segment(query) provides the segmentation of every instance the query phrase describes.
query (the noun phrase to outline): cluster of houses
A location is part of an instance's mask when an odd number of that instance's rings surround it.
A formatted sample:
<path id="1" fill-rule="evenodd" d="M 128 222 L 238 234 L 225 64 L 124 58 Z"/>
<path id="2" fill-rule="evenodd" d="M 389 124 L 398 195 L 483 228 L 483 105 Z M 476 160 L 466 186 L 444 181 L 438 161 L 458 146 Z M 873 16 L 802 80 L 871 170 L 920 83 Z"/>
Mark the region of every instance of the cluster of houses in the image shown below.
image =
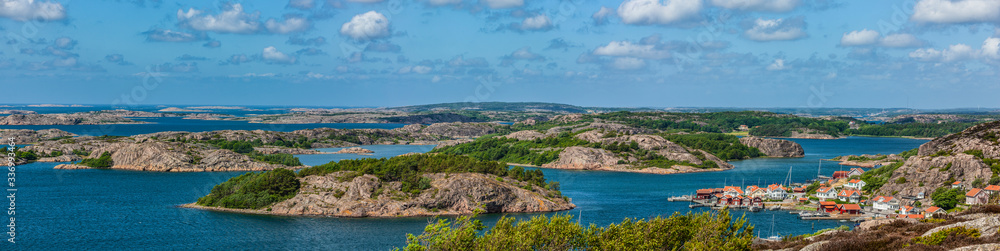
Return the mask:
<path id="1" fill-rule="evenodd" d="M 693 199 L 701 201 L 709 201 L 713 202 L 717 205 L 724 205 L 736 207 L 763 206 L 764 200 L 783 200 L 789 197 L 789 192 L 804 192 L 805 188 L 790 189 L 782 185 L 772 184 L 764 188 L 753 185 L 748 186 L 744 189 L 737 186 L 726 186 L 722 188 L 706 189 L 698 189 Z"/>

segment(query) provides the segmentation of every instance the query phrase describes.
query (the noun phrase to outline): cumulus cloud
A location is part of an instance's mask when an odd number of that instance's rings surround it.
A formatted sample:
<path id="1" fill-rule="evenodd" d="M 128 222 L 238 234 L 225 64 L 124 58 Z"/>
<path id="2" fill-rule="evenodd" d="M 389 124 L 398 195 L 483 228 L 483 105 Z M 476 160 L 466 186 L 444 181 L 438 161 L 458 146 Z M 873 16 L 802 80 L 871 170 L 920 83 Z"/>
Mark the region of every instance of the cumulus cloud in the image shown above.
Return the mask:
<path id="1" fill-rule="evenodd" d="M 321 46 L 325 44 L 326 42 L 326 38 L 322 36 L 318 36 L 318 37 L 311 38 L 291 37 L 286 41 L 286 43 L 294 45 L 307 46 Z"/>
<path id="2" fill-rule="evenodd" d="M 7 18 L 18 21 L 27 21 L 31 20 L 36 21 L 49 21 L 62 20 L 66 18 L 65 8 L 60 3 L 52 1 L 30 0 L 4 0 L 0 2 L 0 17 Z"/>
<path id="3" fill-rule="evenodd" d="M 758 41 L 777 41 L 794 40 L 806 37 L 807 35 L 804 31 L 805 26 L 804 17 L 795 17 L 797 18 L 783 19 L 767 19 L 759 18 L 754 21 L 752 27 L 744 32 L 744 36 L 751 40 Z"/>
<path id="4" fill-rule="evenodd" d="M 614 14 L 614 10 L 610 8 L 603 6 L 601 6 L 601 7 L 597 12 L 592 15 L 592 18 L 597 25 L 601 25 L 606 23 L 609 16 Z"/>
<path id="5" fill-rule="evenodd" d="M 659 0 L 625 0 L 618 8 L 617 13 L 624 23 L 629 24 L 647 25 L 652 24 L 661 24 L 659 25 L 673 24 L 697 18 L 703 6 L 701 0 L 665 0 L 667 4 L 661 4 Z"/>
<path id="6" fill-rule="evenodd" d="M 909 53 L 909 57 L 922 61 L 933 62 L 953 62 L 971 59 L 980 59 L 986 61 L 1000 60 L 1000 38 L 991 37 L 986 39 L 978 50 L 974 49 L 970 46 L 965 44 L 954 44 L 943 50 L 939 50 L 932 48 L 928 48 L 918 49 Z"/>
<path id="7" fill-rule="evenodd" d="M 634 44 L 628 41 L 613 41 L 608 44 L 597 48 L 593 51 L 593 55 L 600 56 L 627 57 L 654 59 L 670 58 L 670 54 L 668 51 L 655 48 L 656 46 L 652 44 Z"/>
<path id="8" fill-rule="evenodd" d="M 349 22 L 343 24 L 339 33 L 357 40 L 371 40 L 386 37 L 390 35 L 389 28 L 389 20 L 382 14 L 374 11 L 370 11 L 365 13 L 354 16 Z"/>
<path id="9" fill-rule="evenodd" d="M 911 20 L 922 23 L 943 23 L 947 24 L 960 23 L 1000 22 L 1000 1 L 992 0 L 921 0 L 914 6 Z"/>
<path id="10" fill-rule="evenodd" d="M 840 46 L 850 46 L 871 45 L 877 42 L 880 36 L 880 34 L 876 31 L 865 29 L 860 31 L 853 31 L 848 33 L 844 33 L 841 39 Z"/>
<path id="11" fill-rule="evenodd" d="M 801 0 L 710 0 L 711 4 L 719 7 L 744 11 L 755 11 L 778 12 L 787 12 L 793 10 L 801 4 Z"/>
<path id="12" fill-rule="evenodd" d="M 619 57 L 621 58 L 616 58 L 611 62 L 609 66 L 614 69 L 619 70 L 637 70 L 645 68 L 647 64 L 645 60 L 637 58 L 629 57 Z"/>
<path id="13" fill-rule="evenodd" d="M 578 45 L 570 42 L 562 38 L 554 38 L 556 39 L 551 39 L 549 42 L 549 46 L 546 47 L 545 50 L 556 50 L 561 49 L 565 51 L 569 49 L 570 48 L 576 47 L 580 47 L 582 45 Z"/>
<path id="14" fill-rule="evenodd" d="M 841 39 L 840 46 L 850 47 L 851 46 L 878 46 L 892 48 L 901 48 L 918 47 L 924 45 L 923 41 L 910 34 L 901 33 L 899 34 L 891 34 L 883 37 L 876 31 L 865 29 L 858 31 L 854 31 L 844 34 Z"/>
<path id="15" fill-rule="evenodd" d="M 56 48 L 61 49 L 72 50 L 75 46 L 77 43 L 77 41 L 72 39 L 68 37 L 59 37 L 54 41 L 53 46 Z"/>
<path id="16" fill-rule="evenodd" d="M 210 31 L 220 33 L 227 33 L 248 34 L 257 32 L 260 28 L 259 15 L 259 11 L 252 14 L 244 12 L 241 4 L 236 3 L 225 6 L 222 12 L 217 15 L 206 14 L 204 11 L 191 8 L 186 12 L 179 9 L 177 12 L 177 18 L 180 26 L 200 31 Z"/>
<path id="17" fill-rule="evenodd" d="M 766 67 L 767 70 L 772 71 L 778 71 L 786 69 L 786 67 L 783 59 L 775 59 L 773 63 Z"/>
<path id="18" fill-rule="evenodd" d="M 311 9 L 315 7 L 315 4 L 313 0 L 290 0 L 287 6 L 291 8 L 294 8 L 303 10 L 307 10 Z"/>
<path id="19" fill-rule="evenodd" d="M 543 61 L 546 59 L 544 57 L 538 54 L 531 52 L 531 47 L 526 46 L 519 49 L 508 55 L 503 58 L 507 59 L 520 60 Z"/>
<path id="20" fill-rule="evenodd" d="M 253 59 L 248 56 L 244 54 L 234 54 L 229 57 L 226 61 L 220 62 L 220 65 L 239 65 L 243 63 L 247 63 L 253 61 Z"/>
<path id="21" fill-rule="evenodd" d="M 407 73 L 425 74 L 430 73 L 433 69 L 432 67 L 423 65 L 417 65 L 415 66 L 406 66 L 402 67 L 398 70 L 397 71 L 398 74 L 409 74 Z"/>
<path id="22" fill-rule="evenodd" d="M 533 31 L 544 30 L 548 30 L 552 28 L 552 23 L 549 17 L 543 14 L 541 14 L 534 16 L 525 18 L 520 25 L 520 29 L 524 30 Z"/>
<path id="23" fill-rule="evenodd" d="M 524 5 L 524 0 L 480 0 L 480 2 L 493 9 L 500 9 L 515 8 L 520 7 Z"/>
<path id="24" fill-rule="evenodd" d="M 264 25 L 269 32 L 279 34 L 286 34 L 300 32 L 307 30 L 311 25 L 310 21 L 304 18 L 296 16 L 286 16 L 283 21 L 278 21 L 272 18 L 267 20 Z"/>
<path id="25" fill-rule="evenodd" d="M 203 34 L 195 34 L 184 32 L 165 29 L 154 28 L 148 31 L 141 33 L 147 36 L 146 41 L 167 42 L 187 42 L 200 41 L 208 38 Z"/>
<path id="26" fill-rule="evenodd" d="M 117 64 L 120 65 L 131 65 L 133 64 L 124 60 L 124 56 L 121 54 L 108 54 L 110 55 L 106 55 L 105 60 L 111 63 Z"/>
<path id="27" fill-rule="evenodd" d="M 297 58 L 291 56 L 279 51 L 273 46 L 270 46 L 263 49 L 261 56 L 264 61 L 268 63 L 275 64 L 292 64 L 296 63 Z"/>

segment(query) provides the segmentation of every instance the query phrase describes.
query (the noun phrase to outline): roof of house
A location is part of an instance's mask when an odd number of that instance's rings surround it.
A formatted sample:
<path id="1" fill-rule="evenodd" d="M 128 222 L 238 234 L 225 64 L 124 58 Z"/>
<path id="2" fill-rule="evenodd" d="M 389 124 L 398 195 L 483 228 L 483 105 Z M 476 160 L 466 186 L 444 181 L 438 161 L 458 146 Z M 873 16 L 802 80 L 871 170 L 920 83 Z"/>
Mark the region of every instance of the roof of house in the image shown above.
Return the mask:
<path id="1" fill-rule="evenodd" d="M 974 197 L 978 195 L 981 190 L 982 189 L 977 188 L 973 188 L 965 195 L 968 197 Z"/>
<path id="2" fill-rule="evenodd" d="M 920 219 L 924 218 L 924 215 L 916 214 L 911 214 L 905 215 L 899 214 L 895 216 L 898 218 L 907 218 Z"/>
<path id="3" fill-rule="evenodd" d="M 842 175 L 846 175 L 849 173 L 846 171 L 835 171 L 834 174 L 835 176 L 839 174 Z"/>
<path id="4" fill-rule="evenodd" d="M 925 212 L 933 213 L 939 211 L 945 211 L 942 208 L 934 206 L 932 206 L 925 209 Z"/>
<path id="5" fill-rule="evenodd" d="M 839 192 L 838 196 L 847 197 L 854 196 L 855 194 L 860 196 L 860 191 L 854 190 L 848 190 L 846 189 Z"/>
<path id="6" fill-rule="evenodd" d="M 904 206 L 903 209 L 905 211 L 910 211 L 914 208 L 911 206 Z"/>
<path id="7" fill-rule="evenodd" d="M 701 194 L 708 194 L 713 193 L 714 189 L 698 189 L 696 192 L 696 193 Z"/>
<path id="8" fill-rule="evenodd" d="M 836 202 L 828 201 L 821 201 L 820 204 L 822 206 L 835 206 L 837 205 Z"/>
<path id="9" fill-rule="evenodd" d="M 864 173 L 864 170 L 860 168 L 851 168 L 850 171 L 858 171 L 862 173 Z"/>
<path id="10" fill-rule="evenodd" d="M 856 204 L 839 204 L 838 207 L 839 208 L 843 210 L 861 210 L 861 209 L 860 205 Z"/>
<path id="11" fill-rule="evenodd" d="M 878 196 L 873 200 L 876 202 L 889 202 L 894 199 L 894 197 L 888 196 Z"/>
<path id="12" fill-rule="evenodd" d="M 768 191 L 781 190 L 786 190 L 784 189 L 786 188 L 781 185 L 775 184 L 770 184 L 772 185 L 768 185 L 767 189 Z"/>
<path id="13" fill-rule="evenodd" d="M 734 191 L 739 194 L 743 194 L 743 190 L 739 187 L 733 186 L 728 186 L 723 189 L 723 190 L 727 192 L 732 191 Z"/>
<path id="14" fill-rule="evenodd" d="M 849 181 L 849 183 L 856 184 L 862 182 L 864 181 L 862 181 L 857 179 L 853 179 Z"/>
<path id="15" fill-rule="evenodd" d="M 809 198 L 802 197 L 797 200 L 802 201 L 807 201 L 808 199 Z"/>
<path id="16" fill-rule="evenodd" d="M 821 187 L 816 191 L 819 193 L 826 193 L 830 191 L 831 191 L 832 187 Z"/>
<path id="17" fill-rule="evenodd" d="M 1000 186 L 994 185 L 989 185 L 983 190 L 992 191 L 1000 191 Z"/>
<path id="18" fill-rule="evenodd" d="M 960 181 L 955 181 L 955 182 L 951 184 L 953 185 L 957 185 L 963 183 Z"/>

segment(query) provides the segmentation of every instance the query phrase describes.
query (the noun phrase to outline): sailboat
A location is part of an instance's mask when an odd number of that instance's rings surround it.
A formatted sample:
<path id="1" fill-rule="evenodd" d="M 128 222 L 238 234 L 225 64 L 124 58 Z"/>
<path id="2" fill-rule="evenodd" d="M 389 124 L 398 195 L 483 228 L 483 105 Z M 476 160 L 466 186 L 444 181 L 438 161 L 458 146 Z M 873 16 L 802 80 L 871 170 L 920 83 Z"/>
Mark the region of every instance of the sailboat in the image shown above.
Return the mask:
<path id="1" fill-rule="evenodd" d="M 827 179 L 830 179 L 831 177 L 821 175 L 822 159 L 821 157 L 819 160 L 819 165 L 817 171 L 817 176 L 820 181 Z"/>
<path id="2" fill-rule="evenodd" d="M 774 233 L 775 215 L 772 215 L 771 235 L 771 236 L 767 238 L 767 240 L 776 241 L 781 241 L 782 239 L 782 237 L 778 235 L 775 235 Z"/>

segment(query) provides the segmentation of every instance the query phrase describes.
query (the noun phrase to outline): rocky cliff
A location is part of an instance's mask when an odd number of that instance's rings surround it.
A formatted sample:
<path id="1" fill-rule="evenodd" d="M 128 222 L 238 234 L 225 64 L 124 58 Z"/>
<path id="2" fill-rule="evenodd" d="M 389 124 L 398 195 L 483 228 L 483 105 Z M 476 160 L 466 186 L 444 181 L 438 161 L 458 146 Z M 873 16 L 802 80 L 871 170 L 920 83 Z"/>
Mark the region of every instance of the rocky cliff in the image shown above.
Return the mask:
<path id="1" fill-rule="evenodd" d="M 106 152 L 111 154 L 113 165 L 109 169 L 131 170 L 138 171 L 174 172 L 253 171 L 262 171 L 280 168 L 289 168 L 294 169 L 303 167 L 288 167 L 283 165 L 263 163 L 251 160 L 248 156 L 223 149 L 213 149 L 200 145 L 171 142 L 148 141 L 150 142 L 106 142 L 102 143 L 94 142 L 87 143 L 98 143 L 95 147 L 91 148 L 89 158 L 98 158 L 101 154 Z M 55 167 L 55 169 L 80 169 L 88 167 L 69 164 L 63 164 Z"/>
<path id="2" fill-rule="evenodd" d="M 636 167 L 634 162 L 628 162 L 637 160 L 633 158 L 625 159 L 607 150 L 576 146 L 566 148 L 559 153 L 559 158 L 550 163 L 544 164 L 540 167 L 546 168 L 576 170 L 589 170 L 662 174 L 686 173 L 693 172 L 718 171 L 732 169 L 732 165 L 706 152 L 697 150 L 707 157 L 706 161 L 712 161 L 716 163 L 719 168 L 711 168 L 703 169 L 685 165 L 674 165 L 669 168 L 651 167 Z M 695 158 L 700 164 L 702 161 Z"/>
<path id="3" fill-rule="evenodd" d="M 769 157 L 804 157 L 804 149 L 797 143 L 787 140 L 763 138 L 749 136 L 740 138 L 740 143 L 751 147 L 758 148 L 761 152 Z"/>
<path id="4" fill-rule="evenodd" d="M 430 174 L 423 175 L 431 180 L 431 188 L 425 190 L 415 197 L 401 191 L 401 182 L 383 182 L 373 175 L 353 176 L 350 172 L 342 171 L 320 176 L 309 176 L 300 178 L 303 186 L 295 197 L 272 205 L 269 209 L 255 210 L 238 210 L 210 208 L 216 210 L 263 214 L 314 216 L 355 217 L 401 217 L 447 215 L 466 215 L 479 211 L 483 213 L 504 213 L 549 212 L 572 209 L 576 206 L 561 196 L 549 196 L 549 190 L 512 179 L 476 173 Z M 201 206 L 187 205 L 194 208 Z"/>
<path id="5" fill-rule="evenodd" d="M 1000 132 L 1000 121 L 977 125 L 958 133 L 938 138 L 919 146 L 918 155 L 909 157 L 902 165 L 893 172 L 888 182 L 879 189 L 878 193 L 884 195 L 915 196 L 922 191 L 926 197 L 921 203 L 929 206 L 930 200 L 929 195 L 938 187 L 947 186 L 954 181 L 961 181 L 969 186 L 977 180 L 985 184 L 995 175 L 993 169 L 1000 170 L 1000 164 L 996 164 L 996 159 L 1000 158 L 1000 142 L 996 139 Z M 987 161 L 995 165 L 992 169 Z"/>

